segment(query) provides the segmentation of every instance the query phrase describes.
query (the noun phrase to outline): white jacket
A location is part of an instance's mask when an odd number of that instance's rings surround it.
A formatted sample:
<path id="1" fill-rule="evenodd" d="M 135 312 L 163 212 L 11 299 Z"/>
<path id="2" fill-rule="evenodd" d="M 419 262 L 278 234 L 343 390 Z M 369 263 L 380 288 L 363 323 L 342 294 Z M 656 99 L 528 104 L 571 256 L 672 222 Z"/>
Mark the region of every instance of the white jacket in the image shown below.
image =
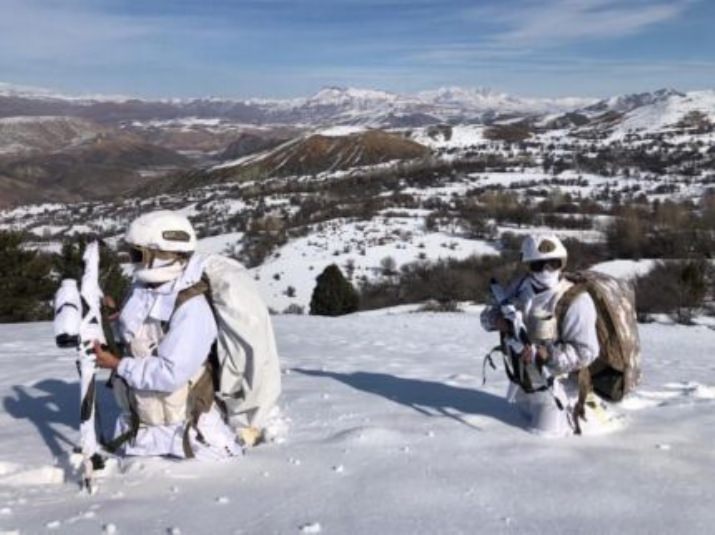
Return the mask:
<path id="1" fill-rule="evenodd" d="M 589 365 L 597 358 L 600 350 L 596 329 L 597 312 L 592 299 L 586 291 L 576 297 L 565 312 L 562 323 L 559 327 L 559 336 L 554 346 L 549 365 L 556 374 L 571 373 Z M 531 315 L 540 312 L 554 314 L 557 303 L 564 293 L 574 285 L 563 279 L 555 289 L 539 290 L 538 286 L 529 275 L 512 283 L 507 290 L 508 299 L 523 313 L 524 319 L 528 325 Z M 482 312 L 481 321 L 484 328 L 489 331 L 496 330 L 495 320 L 499 313 L 498 306 L 490 306 Z"/>

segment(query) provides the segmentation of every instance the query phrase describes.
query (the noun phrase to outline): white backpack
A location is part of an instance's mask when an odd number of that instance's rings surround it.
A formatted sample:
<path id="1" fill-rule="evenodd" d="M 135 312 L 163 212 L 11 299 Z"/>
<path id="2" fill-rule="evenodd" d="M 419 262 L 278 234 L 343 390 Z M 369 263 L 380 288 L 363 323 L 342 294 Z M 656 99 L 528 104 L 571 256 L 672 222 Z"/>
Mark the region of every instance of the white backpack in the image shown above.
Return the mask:
<path id="1" fill-rule="evenodd" d="M 281 391 L 281 375 L 275 339 L 269 312 L 248 272 L 238 261 L 216 254 L 204 257 L 202 281 L 182 292 L 177 300 L 177 307 L 187 299 L 204 292 L 214 312 L 218 330 L 214 376 L 214 396 L 225 412 L 231 427 L 236 428 L 251 426 L 260 429 L 264 427 L 268 416 L 275 406 Z"/>

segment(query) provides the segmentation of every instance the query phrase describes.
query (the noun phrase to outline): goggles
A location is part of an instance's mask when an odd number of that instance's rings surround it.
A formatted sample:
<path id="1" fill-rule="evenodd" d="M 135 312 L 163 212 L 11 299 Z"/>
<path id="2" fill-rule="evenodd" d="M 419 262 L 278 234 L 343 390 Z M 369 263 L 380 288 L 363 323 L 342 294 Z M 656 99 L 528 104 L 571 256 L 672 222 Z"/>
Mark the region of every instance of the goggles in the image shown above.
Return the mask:
<path id="1" fill-rule="evenodd" d="M 151 266 L 155 259 L 162 260 L 177 260 L 182 257 L 181 253 L 154 250 L 143 247 L 128 245 L 125 251 L 129 258 L 129 261 L 134 264 L 141 264 L 145 266 Z"/>
<path id="2" fill-rule="evenodd" d="M 145 256 L 149 256 L 146 253 L 146 249 L 130 246 L 126 251 L 129 256 L 130 262 L 136 264 L 143 263 Z"/>
<path id="3" fill-rule="evenodd" d="M 550 259 L 544 260 L 534 261 L 529 263 L 529 267 L 530 271 L 538 273 L 544 271 L 546 268 L 550 271 L 556 271 L 562 268 L 562 259 Z"/>

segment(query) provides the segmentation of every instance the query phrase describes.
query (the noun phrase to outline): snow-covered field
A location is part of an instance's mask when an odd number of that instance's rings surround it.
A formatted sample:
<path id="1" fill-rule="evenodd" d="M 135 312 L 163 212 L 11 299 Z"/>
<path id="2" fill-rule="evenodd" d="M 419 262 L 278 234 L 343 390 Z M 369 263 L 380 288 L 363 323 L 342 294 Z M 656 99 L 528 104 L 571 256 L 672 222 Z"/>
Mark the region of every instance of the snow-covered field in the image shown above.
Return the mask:
<path id="1" fill-rule="evenodd" d="M 417 261 L 432 261 L 449 258 L 462 259 L 472 256 L 495 255 L 500 254 L 494 245 L 482 240 L 471 240 L 439 232 L 426 232 L 421 219 L 414 217 L 392 217 L 354 223 L 341 220 L 336 220 L 323 224 L 306 237 L 295 239 L 279 249 L 261 265 L 251 270 L 263 297 L 271 308 L 280 312 L 292 304 L 308 309 L 317 276 L 330 264 L 337 264 L 354 284 L 362 277 L 373 280 L 381 276 L 381 260 L 391 258 L 398 269 L 402 265 Z M 293 287 L 293 296 L 288 295 L 288 287 Z"/>
<path id="2" fill-rule="evenodd" d="M 258 447 L 241 460 L 212 464 L 155 459 L 124 462 L 104 479 L 95 495 L 80 495 L 74 483 L 65 480 L 66 455 L 77 437 L 77 387 L 72 354 L 54 348 L 50 324 L 0 325 L 0 393 L 5 411 L 0 415 L 0 533 L 352 533 L 378 534 L 491 533 L 713 533 L 715 488 L 715 366 L 712 359 L 715 332 L 706 326 L 687 327 L 653 324 L 640 327 L 644 348 L 644 379 L 639 392 L 620 406 L 626 426 L 610 436 L 545 440 L 525 432 L 519 417 L 501 396 L 507 384 L 499 371 L 490 372 L 487 384 L 481 387 L 481 357 L 496 340 L 479 328 L 475 314 L 370 313 L 334 319 L 291 316 L 274 318 L 285 373 L 282 406 L 291 426 L 284 441 Z M 101 389 L 105 427 L 111 415 L 109 393 Z"/>

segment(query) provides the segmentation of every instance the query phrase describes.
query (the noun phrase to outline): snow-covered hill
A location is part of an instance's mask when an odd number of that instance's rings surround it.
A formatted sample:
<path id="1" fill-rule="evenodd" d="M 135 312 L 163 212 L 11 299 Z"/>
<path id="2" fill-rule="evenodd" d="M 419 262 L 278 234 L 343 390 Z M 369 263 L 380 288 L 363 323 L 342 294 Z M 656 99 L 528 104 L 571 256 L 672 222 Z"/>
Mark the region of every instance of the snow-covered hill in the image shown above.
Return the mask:
<path id="1" fill-rule="evenodd" d="M 659 134 L 679 134 L 703 136 L 712 141 L 715 128 L 715 90 L 692 91 L 684 93 L 669 89 L 664 89 L 655 92 L 621 96 L 604 100 L 576 112 L 590 119 L 590 123 L 577 130 L 586 131 L 595 127 L 608 133 L 611 139 L 622 139 L 628 135 L 638 135 L 653 136 Z"/>
<path id="2" fill-rule="evenodd" d="M 711 127 L 715 126 L 715 90 L 695 91 L 684 94 L 673 94 L 668 97 L 630 111 L 625 117 L 618 130 L 622 133 L 633 132 L 645 132 L 649 133 L 669 131 L 682 131 L 695 130 L 698 126 L 697 122 L 704 123 L 710 123 Z M 691 117 L 695 120 L 693 124 L 687 124 L 687 117 Z M 696 114 L 699 118 L 695 119 Z"/>
<path id="3" fill-rule="evenodd" d="M 322 533 L 326 534 L 549 533 L 710 534 L 715 521 L 713 476 L 715 428 L 715 375 L 711 355 L 715 333 L 705 326 L 687 327 L 656 324 L 641 326 L 645 370 L 639 391 L 615 410 L 622 415 L 624 428 L 610 435 L 548 440 L 528 434 L 515 410 L 503 400 L 506 381 L 500 371 L 491 371 L 486 386 L 481 386 L 481 357 L 496 340 L 481 330 L 474 314 L 403 314 L 358 315 L 340 318 L 276 317 L 275 324 L 284 372 L 282 409 L 291 426 L 282 441 L 254 448 L 241 460 L 215 464 L 147 459 L 113 464 L 95 496 L 80 495 L 66 468 L 67 453 L 77 439 L 78 388 L 72 353 L 54 348 L 50 324 L 0 325 L 0 392 L 5 410 L 0 414 L 0 532 L 8 534 L 183 533 Z M 105 427 L 112 414 L 110 393 L 100 389 Z"/>

